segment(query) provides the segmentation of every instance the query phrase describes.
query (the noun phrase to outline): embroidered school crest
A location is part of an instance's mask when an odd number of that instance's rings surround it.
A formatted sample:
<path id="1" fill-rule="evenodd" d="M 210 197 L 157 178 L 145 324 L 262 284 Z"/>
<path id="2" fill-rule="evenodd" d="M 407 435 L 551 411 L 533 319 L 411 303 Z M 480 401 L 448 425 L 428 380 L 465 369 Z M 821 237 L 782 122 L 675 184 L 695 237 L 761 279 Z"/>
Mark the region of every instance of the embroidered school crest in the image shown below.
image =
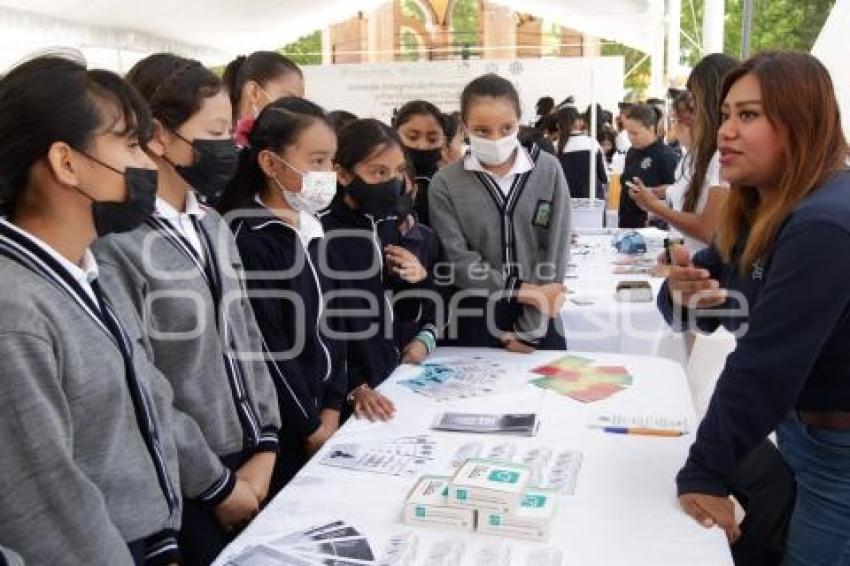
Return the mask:
<path id="1" fill-rule="evenodd" d="M 753 263 L 752 268 L 751 278 L 755 281 L 759 281 L 763 280 L 765 268 L 764 263 L 760 258 Z"/>
<path id="2" fill-rule="evenodd" d="M 533 220 L 533 225 L 543 228 L 548 228 L 550 224 L 552 211 L 552 205 L 551 201 L 540 200 L 537 204 Z"/>

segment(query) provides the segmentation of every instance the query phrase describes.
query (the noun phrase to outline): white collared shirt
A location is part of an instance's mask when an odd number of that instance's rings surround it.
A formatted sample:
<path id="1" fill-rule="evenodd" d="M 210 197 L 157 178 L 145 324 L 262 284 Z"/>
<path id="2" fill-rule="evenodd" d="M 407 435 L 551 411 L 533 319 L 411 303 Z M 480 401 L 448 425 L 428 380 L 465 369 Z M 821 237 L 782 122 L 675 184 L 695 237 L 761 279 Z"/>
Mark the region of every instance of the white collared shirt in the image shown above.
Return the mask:
<path id="1" fill-rule="evenodd" d="M 470 150 L 465 154 L 463 166 L 466 171 L 479 172 L 487 174 L 495 180 L 504 196 L 507 196 L 513 183 L 515 176 L 531 171 L 534 167 L 534 163 L 524 148 L 517 142 L 517 151 L 511 168 L 504 177 L 499 177 L 490 171 L 486 170 L 476 156 Z"/>
<path id="2" fill-rule="evenodd" d="M 194 191 L 188 191 L 186 197 L 186 204 L 184 212 L 178 211 L 165 200 L 157 196 L 155 207 L 156 212 L 159 216 L 167 221 L 186 238 L 203 262 L 204 255 L 199 236 L 196 231 L 191 221 L 190 216 L 195 215 L 199 221 L 205 216 L 206 210 L 201 206 L 196 197 Z"/>
<path id="3" fill-rule="evenodd" d="M 12 229 L 38 246 L 54 259 L 66 270 L 88 295 L 95 305 L 99 305 L 90 283 L 97 279 L 99 273 L 97 264 L 94 256 L 90 249 L 85 250 L 82 261 L 82 266 L 75 264 L 63 256 L 48 244 L 37 237 L 25 231 L 11 223 L 5 218 L 0 218 L 0 223 Z"/>
<path id="4" fill-rule="evenodd" d="M 305 249 L 313 239 L 320 238 L 324 236 L 323 226 L 317 218 L 305 211 L 298 211 L 298 226 L 293 226 L 288 222 L 280 220 L 295 231 Z M 255 202 L 267 209 L 272 214 L 276 216 L 272 209 L 266 205 L 258 194 L 254 197 Z"/>
<path id="5" fill-rule="evenodd" d="M 296 229 L 299 235 L 305 248 L 307 248 L 310 241 L 317 238 L 322 238 L 324 235 L 323 225 L 312 215 L 304 211 L 299 211 L 299 227 Z"/>

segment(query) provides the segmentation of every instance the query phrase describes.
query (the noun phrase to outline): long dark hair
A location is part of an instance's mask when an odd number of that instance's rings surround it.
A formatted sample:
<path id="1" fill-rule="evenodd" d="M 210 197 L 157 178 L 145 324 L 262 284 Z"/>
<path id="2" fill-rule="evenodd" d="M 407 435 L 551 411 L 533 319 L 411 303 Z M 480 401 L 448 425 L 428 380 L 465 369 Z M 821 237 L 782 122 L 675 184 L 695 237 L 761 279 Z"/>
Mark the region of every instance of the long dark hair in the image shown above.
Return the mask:
<path id="1" fill-rule="evenodd" d="M 168 53 L 158 53 L 144 58 L 131 68 L 126 77 L 127 81 L 138 91 L 147 102 L 154 118 L 173 132 L 199 111 L 204 99 L 214 96 L 223 90 L 223 84 L 217 76 L 198 61 L 181 57 Z"/>
<path id="2" fill-rule="evenodd" d="M 725 76 L 719 100 L 724 100 L 732 86 L 745 75 L 751 74 L 760 82 L 765 118 L 784 135 L 785 157 L 779 172 L 779 182 L 768 201 L 761 203 L 759 193 L 751 188 L 732 186 L 715 244 L 723 259 L 731 262 L 734 248 L 746 234 L 746 244 L 738 261 L 739 271 L 744 275 L 755 260 L 764 256 L 772 246 L 781 224 L 801 201 L 819 188 L 837 172 L 845 168 L 849 147 L 842 131 L 839 108 L 830 74 L 818 59 L 806 53 L 790 52 L 766 52 L 753 57 Z"/>
<path id="3" fill-rule="evenodd" d="M 32 166 L 46 155 L 54 142 L 63 142 L 79 150 L 87 149 L 96 133 L 111 129 L 116 124 L 123 121 L 122 135 L 135 135 L 145 142 L 151 133 L 151 119 L 147 106 L 135 90 L 116 74 L 105 70 L 87 70 L 84 63 L 60 55 L 44 55 L 19 64 L 0 80 L 0 160 L 0 210 L 7 215 L 13 215 L 27 185 Z"/>
<path id="4" fill-rule="evenodd" d="M 540 98 L 539 98 L 535 106 L 536 111 L 538 116 L 544 116 L 552 112 L 555 107 L 555 103 L 554 99 L 550 96 L 545 96 Z"/>
<path id="5" fill-rule="evenodd" d="M 562 154 L 572 134 L 572 125 L 578 120 L 582 118 L 576 107 L 568 106 L 556 111 L 558 135 L 558 142 L 557 153 Z"/>
<path id="6" fill-rule="evenodd" d="M 294 73 L 303 78 L 303 73 L 296 63 L 279 53 L 271 51 L 257 51 L 248 56 L 241 55 L 237 57 L 226 66 L 223 75 L 223 80 L 232 103 L 234 120 L 237 115 L 244 85 L 249 81 L 257 82 L 261 87 L 278 78 Z"/>
<path id="7" fill-rule="evenodd" d="M 446 148 L 450 145 L 453 139 L 456 137 L 461 126 L 460 113 L 457 111 L 449 113 L 443 114 L 443 132 L 446 139 Z"/>
<path id="8" fill-rule="evenodd" d="M 683 212 L 694 212 L 698 204 L 709 165 L 717 149 L 717 134 L 720 124 L 720 91 L 724 76 L 739 64 L 734 58 L 720 53 L 705 56 L 693 69 L 688 79 L 687 87 L 692 97 L 694 110 L 694 119 L 691 144 L 689 154 L 694 161 L 693 173 L 683 199 Z"/>
<path id="9" fill-rule="evenodd" d="M 273 102 L 264 108 L 258 116 L 248 136 L 248 145 L 241 149 L 236 173 L 227 186 L 217 207 L 218 211 L 223 215 L 246 204 L 266 186 L 266 177 L 259 164 L 259 153 L 265 149 L 279 154 L 284 148 L 295 144 L 303 131 L 317 121 L 321 121 L 331 127 L 322 108 L 307 100 L 295 97 L 286 97 Z"/>

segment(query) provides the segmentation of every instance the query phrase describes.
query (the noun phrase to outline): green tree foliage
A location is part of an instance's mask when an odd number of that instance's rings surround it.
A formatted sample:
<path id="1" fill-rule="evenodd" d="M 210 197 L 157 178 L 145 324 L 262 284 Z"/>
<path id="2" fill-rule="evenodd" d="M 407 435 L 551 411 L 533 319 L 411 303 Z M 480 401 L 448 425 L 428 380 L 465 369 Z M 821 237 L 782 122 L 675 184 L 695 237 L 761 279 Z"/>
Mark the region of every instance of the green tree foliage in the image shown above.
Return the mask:
<path id="1" fill-rule="evenodd" d="M 630 90 L 641 93 L 647 89 L 649 84 L 651 71 L 649 58 L 641 51 L 616 43 L 605 42 L 602 47 L 602 56 L 623 56 L 625 60 L 625 72 L 632 72 L 624 81 L 625 90 Z"/>
<path id="2" fill-rule="evenodd" d="M 321 29 L 304 36 L 280 49 L 279 52 L 288 57 L 298 64 L 301 65 L 322 64 L 322 58 Z"/>
<path id="3" fill-rule="evenodd" d="M 835 0 L 754 0 L 753 23 L 751 46 L 751 53 L 771 49 L 791 49 L 810 51 L 834 5 Z M 683 57 L 686 64 L 693 65 L 700 60 L 700 52 L 683 37 L 687 35 L 699 42 L 701 37 L 703 6 L 704 0 L 683 0 L 682 5 Z M 741 56 L 741 47 L 743 12 L 743 0 L 725 0 L 726 11 L 724 41 L 724 52 L 735 57 Z"/>
<path id="4" fill-rule="evenodd" d="M 428 20 L 421 7 L 413 0 L 400 0 L 399 5 L 400 11 L 403 16 L 424 23 Z"/>
<path id="5" fill-rule="evenodd" d="M 453 38 L 452 43 L 454 46 L 461 47 L 467 45 L 473 48 L 481 43 L 479 31 L 479 24 L 480 16 L 478 0 L 459 0 L 454 4 L 451 17 Z"/>
<path id="6" fill-rule="evenodd" d="M 794 49 L 810 52 L 836 0 L 755 0 L 754 7 L 751 53 L 771 49 Z M 682 0 L 682 62 L 692 67 L 701 59 L 702 20 L 704 0 Z M 743 0 L 725 0 L 726 12 L 724 36 L 724 53 L 740 58 L 743 14 Z M 630 71 L 645 54 L 616 43 L 603 45 L 603 55 L 623 55 L 626 60 L 625 69 Z M 647 58 L 626 80 L 626 89 L 642 92 L 649 86 L 650 66 Z"/>
<path id="7" fill-rule="evenodd" d="M 751 49 L 752 53 L 769 49 L 793 49 L 810 52 L 834 4 L 834 0 L 755 0 Z M 740 56 L 743 9 L 743 0 L 726 0 L 727 11 L 724 50 L 728 55 Z"/>

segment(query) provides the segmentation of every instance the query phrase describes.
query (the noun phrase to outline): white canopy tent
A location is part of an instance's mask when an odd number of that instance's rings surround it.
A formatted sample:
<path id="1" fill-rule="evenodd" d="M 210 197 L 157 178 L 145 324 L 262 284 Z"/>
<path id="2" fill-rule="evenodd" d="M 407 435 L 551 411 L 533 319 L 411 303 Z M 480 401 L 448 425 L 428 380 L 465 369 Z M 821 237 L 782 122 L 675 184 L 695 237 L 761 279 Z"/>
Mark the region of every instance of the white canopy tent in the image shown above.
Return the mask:
<path id="1" fill-rule="evenodd" d="M 846 45 L 847 40 L 844 35 L 850 26 L 850 0 L 837 0 L 832 11 L 823 28 L 821 33 L 812 50 L 813 54 L 819 58 L 829 70 L 833 80 L 842 112 L 842 118 L 845 135 L 850 136 L 850 62 Z"/>
<path id="2" fill-rule="evenodd" d="M 111 0 L 1 0 L 0 6 L 0 63 L 6 67 L 33 51 L 54 46 L 64 46 L 80 49 L 88 56 L 91 49 L 102 57 L 106 52 L 121 53 L 137 59 L 153 52 L 168 51 L 197 58 L 210 65 L 223 64 L 238 54 L 260 49 L 275 49 L 302 36 L 380 4 L 383 0 L 152 0 L 145 2 L 117 2 Z M 108 66 L 116 70 L 126 70 L 114 65 Z"/>
<path id="3" fill-rule="evenodd" d="M 638 49 L 647 53 L 652 53 L 656 36 L 664 37 L 664 0 L 492 0 L 497 4 L 507 6 L 583 32 L 606 40 L 613 41 Z"/>
<path id="4" fill-rule="evenodd" d="M 63 46 L 81 49 L 92 62 L 118 70 L 124 70 L 139 58 L 156 51 L 167 50 L 198 58 L 208 64 L 221 64 L 238 54 L 260 49 L 277 48 L 308 33 L 345 19 L 358 12 L 370 10 L 389 0 L 152 0 L 136 3 L 107 0 L 0 0 L 0 67 L 5 68 L 34 51 L 55 46 Z M 661 64 L 663 60 L 664 0 L 494 0 L 497 2 L 608 40 L 614 40 L 649 53 Z"/>

